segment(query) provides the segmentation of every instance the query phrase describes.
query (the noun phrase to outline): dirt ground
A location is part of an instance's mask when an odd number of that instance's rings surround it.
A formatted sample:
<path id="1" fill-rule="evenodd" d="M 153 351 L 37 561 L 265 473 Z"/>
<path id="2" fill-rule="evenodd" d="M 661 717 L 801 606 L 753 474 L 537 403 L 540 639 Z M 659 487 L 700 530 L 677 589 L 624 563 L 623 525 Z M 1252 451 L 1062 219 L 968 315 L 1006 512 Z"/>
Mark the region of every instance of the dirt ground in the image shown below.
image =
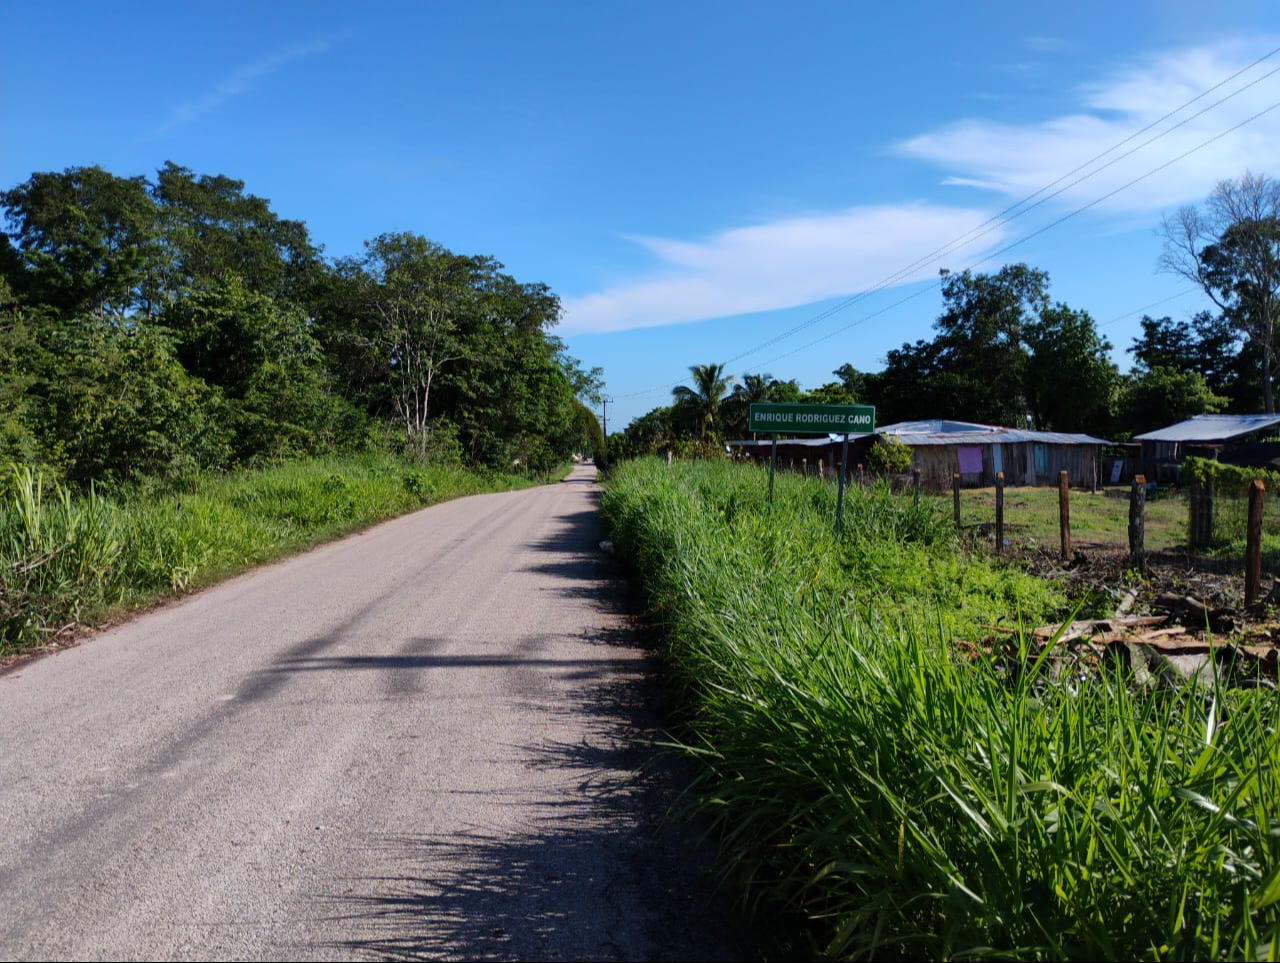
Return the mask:
<path id="1" fill-rule="evenodd" d="M 1245 684 L 1274 686 L 1280 657 L 1280 580 L 1263 577 L 1260 602 L 1245 606 L 1243 567 L 1239 560 L 1215 560 L 1177 549 L 1149 553 L 1144 571 L 1137 570 L 1125 549 L 1088 542 L 1075 542 L 1071 559 L 1063 560 L 1059 551 L 1031 541 L 1020 541 L 1013 532 L 1003 554 L 1030 573 L 1059 581 L 1081 607 L 1069 629 L 1061 634 L 1063 649 L 1072 651 L 1072 664 L 1083 660 L 1096 665 L 1102 652 L 1121 654 L 1132 665 L 1172 667 L 1184 678 L 1204 671 L 1211 660 L 1232 667 L 1231 676 Z M 1041 644 L 1060 633 L 1057 626 L 1045 626 L 1034 633 Z"/>

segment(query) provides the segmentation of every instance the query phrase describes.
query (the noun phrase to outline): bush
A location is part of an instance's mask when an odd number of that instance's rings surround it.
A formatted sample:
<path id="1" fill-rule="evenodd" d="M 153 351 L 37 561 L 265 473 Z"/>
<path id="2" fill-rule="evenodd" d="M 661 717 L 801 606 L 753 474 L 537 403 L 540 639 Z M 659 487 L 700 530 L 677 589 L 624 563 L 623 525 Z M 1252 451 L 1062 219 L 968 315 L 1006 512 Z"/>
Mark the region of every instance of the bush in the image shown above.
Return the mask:
<path id="1" fill-rule="evenodd" d="M 1277 491 L 1280 484 L 1280 473 L 1262 468 L 1227 465 L 1211 459 L 1187 457 L 1182 464 L 1182 476 L 1187 483 L 1202 486 L 1212 479 L 1216 495 L 1232 497 L 1246 497 L 1254 479 L 1262 479 L 1271 493 Z"/>
<path id="2" fill-rule="evenodd" d="M 913 456 L 912 449 L 895 437 L 880 435 L 867 452 L 867 462 L 872 471 L 879 474 L 900 474 L 908 471 L 912 468 Z"/>

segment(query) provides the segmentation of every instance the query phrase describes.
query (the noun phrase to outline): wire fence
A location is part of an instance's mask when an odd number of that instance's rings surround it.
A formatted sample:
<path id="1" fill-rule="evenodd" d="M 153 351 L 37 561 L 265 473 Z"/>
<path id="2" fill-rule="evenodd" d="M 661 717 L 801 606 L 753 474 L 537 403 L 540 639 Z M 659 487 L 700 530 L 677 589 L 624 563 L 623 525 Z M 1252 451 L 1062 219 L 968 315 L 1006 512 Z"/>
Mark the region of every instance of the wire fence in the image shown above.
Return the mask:
<path id="1" fill-rule="evenodd" d="M 1245 555 L 1248 525 L 1248 497 L 1217 492 L 1208 497 L 1187 489 L 1152 488 L 1142 493 L 1143 549 L 1148 553 L 1174 553 L 1226 569 L 1241 567 Z M 997 512 L 997 491 L 993 488 L 963 490 L 959 494 L 959 528 L 989 543 L 998 553 L 1030 550 L 1061 551 L 1063 531 L 1060 495 L 1057 488 L 1008 486 L 1002 491 L 1001 512 Z M 1133 487 L 1102 488 L 1097 492 L 1071 490 L 1067 499 L 1070 551 L 1090 550 L 1131 551 L 1130 521 Z M 1261 570 L 1264 577 L 1280 577 L 1280 491 L 1265 492 L 1261 536 Z M 937 500 L 939 510 L 954 510 L 954 494 L 925 496 Z M 1001 544 L 994 544 L 999 523 Z"/>

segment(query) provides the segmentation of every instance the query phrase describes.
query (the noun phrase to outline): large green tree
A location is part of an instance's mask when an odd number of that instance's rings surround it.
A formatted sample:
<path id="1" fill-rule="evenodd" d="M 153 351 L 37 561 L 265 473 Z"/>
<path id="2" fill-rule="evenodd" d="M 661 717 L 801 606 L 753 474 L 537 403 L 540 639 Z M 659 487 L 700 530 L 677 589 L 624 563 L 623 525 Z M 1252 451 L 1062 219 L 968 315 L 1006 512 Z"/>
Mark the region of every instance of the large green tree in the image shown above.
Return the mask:
<path id="1" fill-rule="evenodd" d="M 1048 307 L 1048 274 L 1022 264 L 1007 265 L 994 274 L 973 274 L 968 271 L 943 276 L 944 310 L 936 322 L 939 389 L 954 399 L 957 409 L 952 417 L 986 423 L 1012 425 L 1023 423 L 1029 408 L 1026 392 L 1026 327 Z"/>
<path id="2" fill-rule="evenodd" d="M 1280 320 L 1280 183 L 1267 176 L 1246 172 L 1240 179 L 1219 181 L 1203 210 L 1193 206 L 1185 207 L 1163 221 L 1164 246 L 1161 268 L 1195 282 L 1222 312 L 1224 317 L 1255 345 L 1260 362 L 1257 374 L 1266 413 L 1276 412 L 1275 379 L 1280 370 L 1280 348 L 1277 344 L 1277 324 Z"/>
<path id="3" fill-rule="evenodd" d="M 66 315 L 84 314 L 122 322 L 132 311 L 149 311 L 156 294 L 156 269 L 160 251 L 158 213 L 144 177 L 121 178 L 94 166 L 33 174 L 27 181 L 0 194 L 13 253 L 0 259 L 0 267 L 7 267 L 9 284 L 27 304 L 45 306 Z"/>
<path id="4" fill-rule="evenodd" d="M 1212 393 L 1228 399 L 1230 409 L 1238 411 L 1259 411 L 1263 405 L 1262 387 L 1257 377 L 1262 362 L 1258 343 L 1244 338 L 1240 330 L 1224 315 L 1202 310 L 1190 320 L 1176 321 L 1167 316 L 1157 319 L 1146 316 L 1141 320 L 1142 333 L 1128 350 L 1134 357 L 1135 373 L 1141 374 L 1159 367 L 1175 371 L 1195 372 L 1201 375 Z"/>
<path id="5" fill-rule="evenodd" d="M 1025 389 L 1035 428 L 1063 432 L 1083 432 L 1104 436 L 1111 430 L 1120 381 L 1118 368 L 1110 359 L 1111 343 L 1098 334 L 1095 324 L 1087 312 L 1073 310 L 1060 303 L 1042 311 L 1026 325 L 1024 333 L 1028 350 L 1025 372 Z"/>
<path id="6" fill-rule="evenodd" d="M 367 243 L 364 257 L 346 259 L 337 266 L 344 283 L 343 316 L 330 321 L 330 337 L 339 343 L 349 366 L 369 388 L 365 396 L 388 407 L 403 430 L 408 447 L 423 452 L 430 442 L 432 417 L 431 392 L 441 371 L 467 357 L 469 350 L 457 333 L 463 316 L 475 310 L 477 274 L 483 269 L 484 259 L 458 256 L 422 236 L 404 232 L 384 234 Z"/>
<path id="7" fill-rule="evenodd" d="M 162 282 L 170 298 L 188 290 L 220 283 L 225 274 L 234 276 L 255 292 L 281 301 L 306 302 L 322 268 L 319 249 L 313 244 L 304 222 L 281 218 L 271 209 L 269 201 L 246 192 L 244 181 L 221 175 L 200 175 L 169 161 L 158 171 L 153 193 L 158 206 L 165 256 L 161 262 Z"/>
<path id="8" fill-rule="evenodd" d="M 990 274 L 943 274 L 944 310 L 935 324 L 937 336 L 887 352 L 885 370 L 873 376 L 860 376 L 867 403 L 876 404 L 878 423 L 945 418 L 1020 427 L 1031 423 L 1050 430 L 1106 432 L 1114 407 L 1119 376 L 1108 355 L 1111 345 L 1100 336 L 1089 314 L 1049 300 L 1047 273 L 1015 263 Z M 847 373 L 851 381 L 858 373 L 851 368 Z"/>
<path id="9" fill-rule="evenodd" d="M 1202 374 L 1194 371 L 1173 369 L 1157 366 L 1149 370 L 1135 373 L 1125 380 L 1119 394 L 1117 424 L 1120 434 L 1126 436 L 1153 430 L 1184 420 L 1196 415 L 1221 411 L 1226 405 L 1226 399 L 1212 393 Z"/>
<path id="10" fill-rule="evenodd" d="M 170 304 L 160 319 L 173 334 L 176 355 L 188 372 L 220 390 L 225 401 L 237 460 L 245 461 L 350 445 L 360 436 L 364 420 L 354 406 L 340 397 L 334 379 L 325 367 L 322 350 L 300 308 L 276 303 L 270 296 L 251 290 L 239 275 L 227 271 L 218 281 Z"/>

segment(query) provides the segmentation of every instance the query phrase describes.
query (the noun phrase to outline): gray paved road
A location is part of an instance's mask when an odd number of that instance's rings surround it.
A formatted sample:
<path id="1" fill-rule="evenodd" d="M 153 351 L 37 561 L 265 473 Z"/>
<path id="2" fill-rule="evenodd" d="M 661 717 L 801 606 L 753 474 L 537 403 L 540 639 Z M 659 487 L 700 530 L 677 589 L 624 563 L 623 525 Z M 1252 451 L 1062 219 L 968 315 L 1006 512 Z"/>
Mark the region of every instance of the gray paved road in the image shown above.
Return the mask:
<path id="1" fill-rule="evenodd" d="M 672 777 L 632 740 L 652 732 L 653 667 L 617 603 L 622 591 L 597 547 L 592 470 L 582 466 L 560 485 L 445 503 L 237 579 L 74 647 L 0 675 L 0 951 L 4 958 L 296 958 L 693 959 L 732 957 L 725 925 L 701 894 L 699 865 L 677 832 L 657 826 Z"/>

